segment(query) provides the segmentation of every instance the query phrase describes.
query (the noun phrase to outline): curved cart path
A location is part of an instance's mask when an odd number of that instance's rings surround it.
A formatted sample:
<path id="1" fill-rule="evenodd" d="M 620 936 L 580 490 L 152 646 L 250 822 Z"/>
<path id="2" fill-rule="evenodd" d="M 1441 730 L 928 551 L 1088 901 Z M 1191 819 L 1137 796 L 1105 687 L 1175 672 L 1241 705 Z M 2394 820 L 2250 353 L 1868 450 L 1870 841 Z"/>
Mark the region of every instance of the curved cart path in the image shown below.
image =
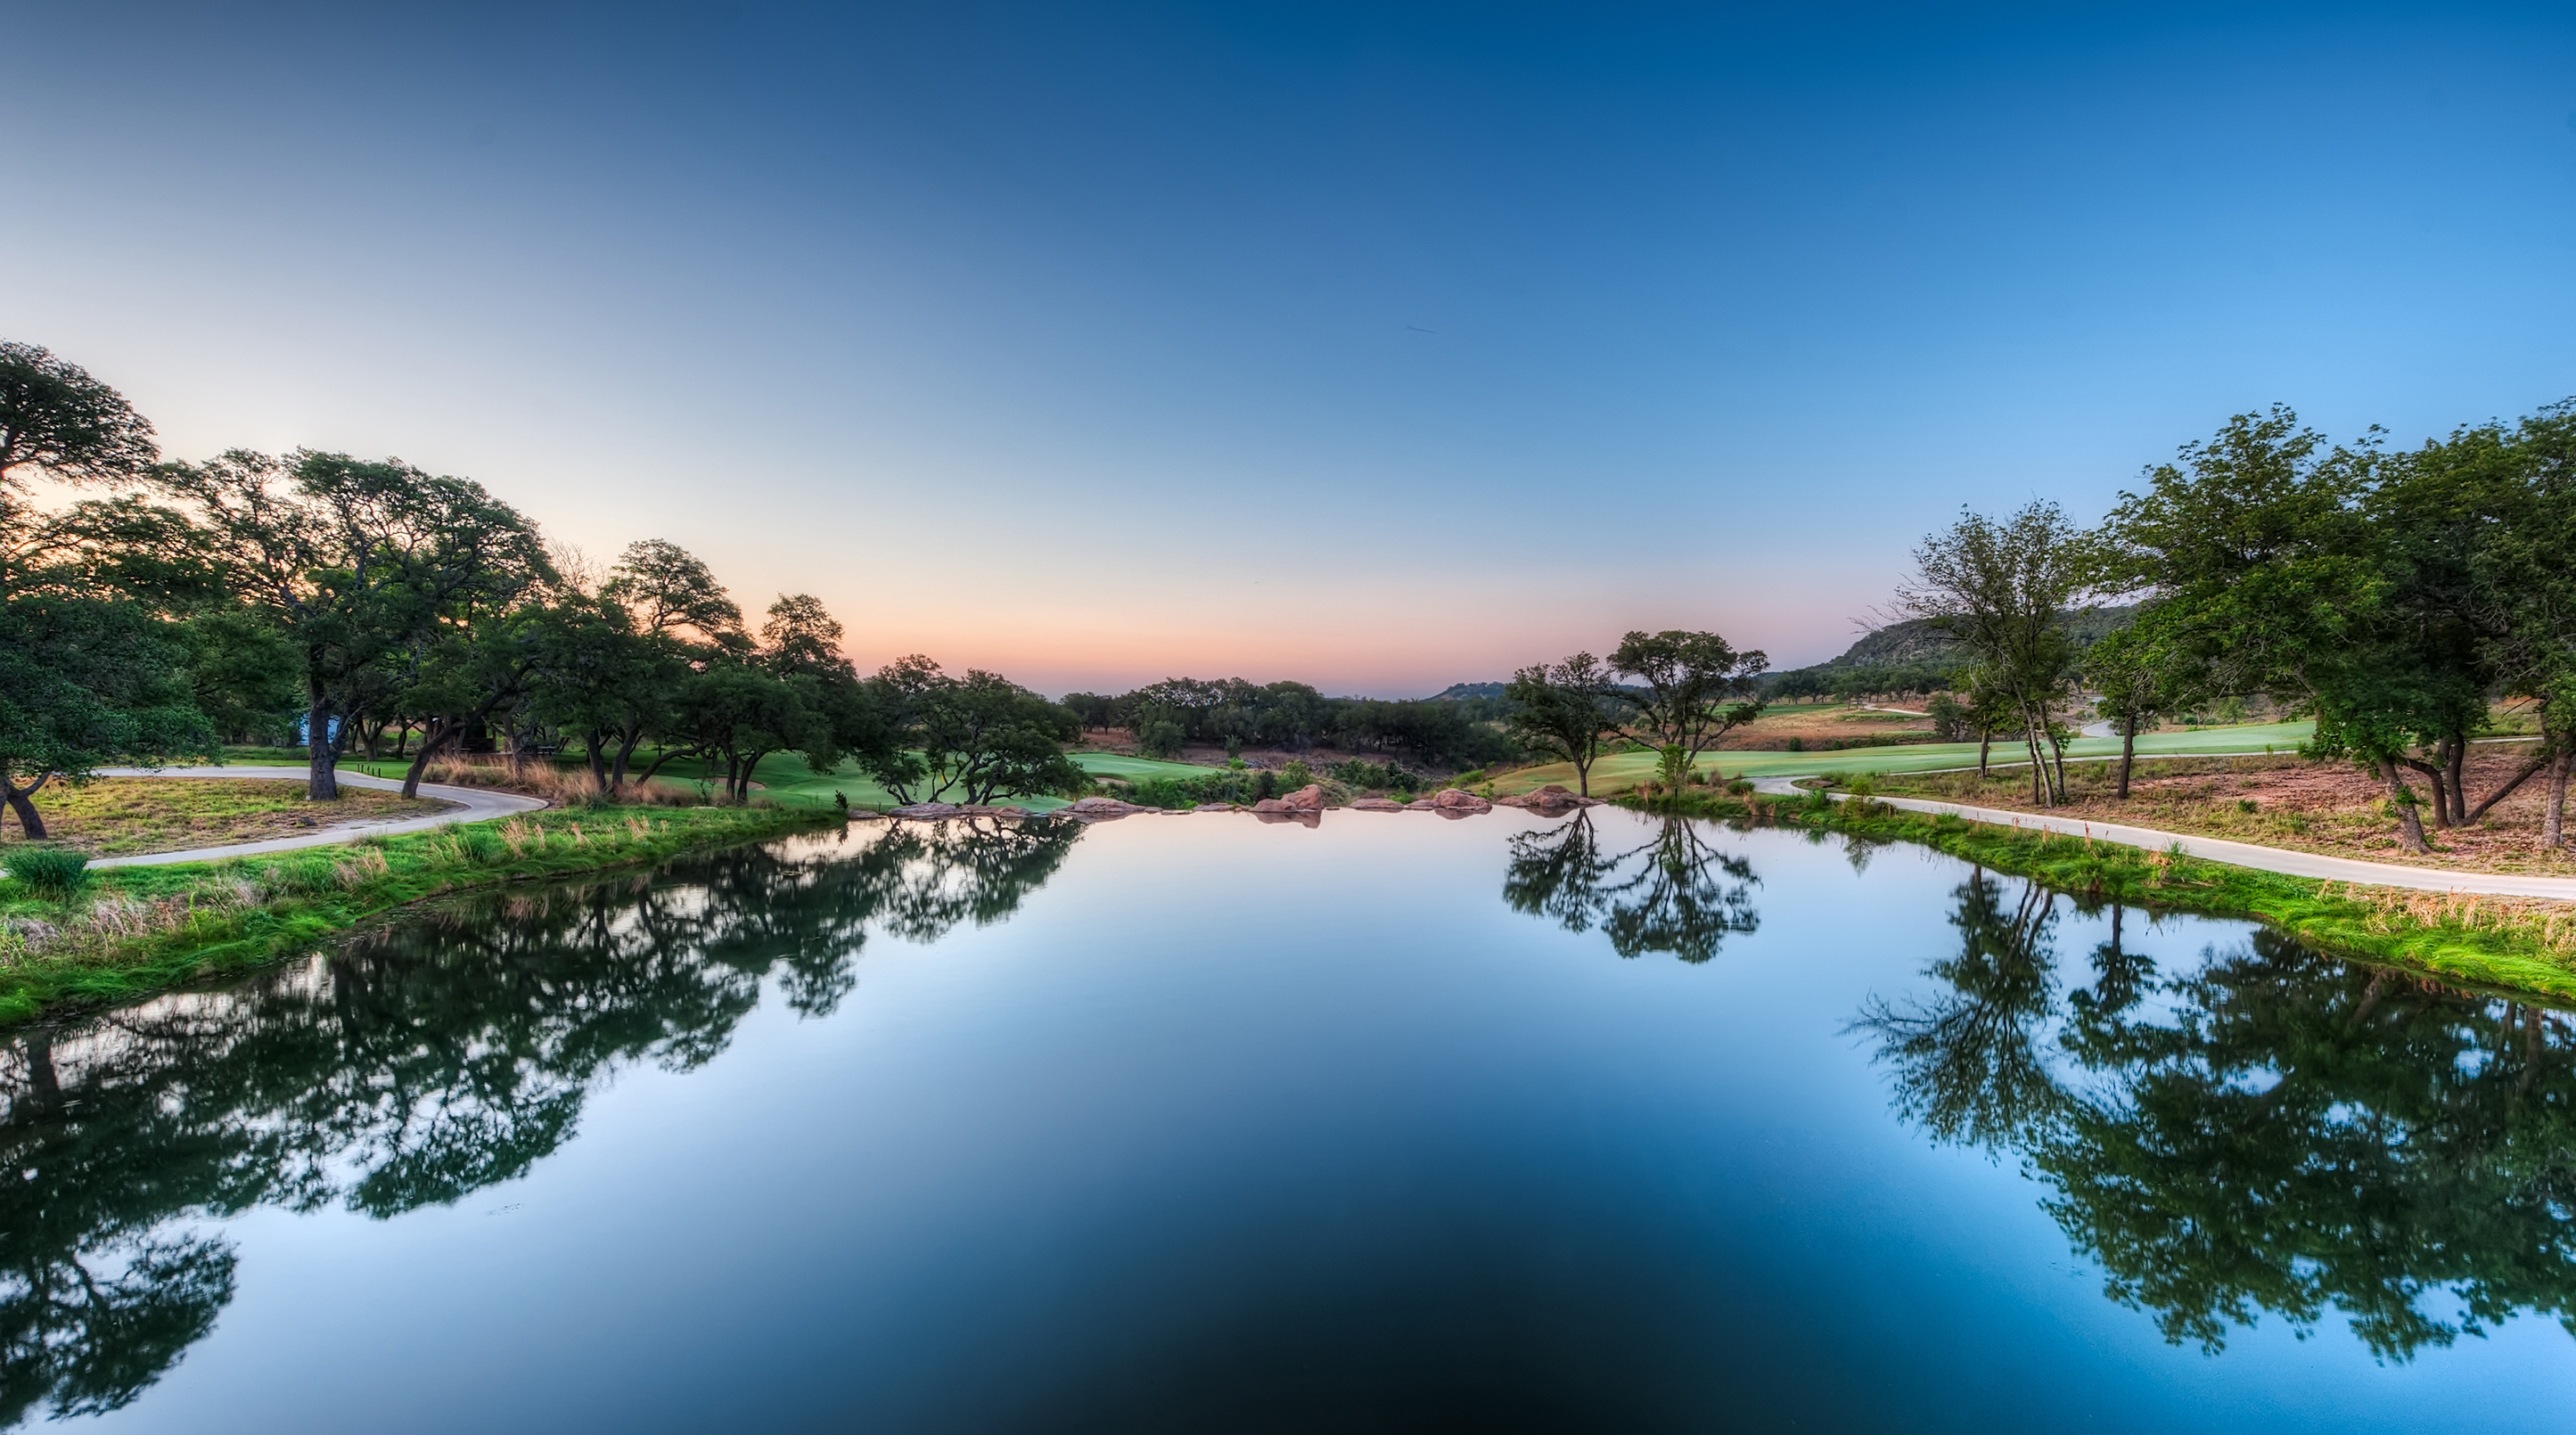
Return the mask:
<path id="1" fill-rule="evenodd" d="M 457 805 L 449 810 L 414 818 L 356 820 L 285 838 L 92 860 L 90 868 L 103 868 L 208 861 L 347 842 L 363 837 L 416 831 L 465 822 L 480 821 L 539 809 L 549 805 L 542 799 L 482 789 L 423 783 L 418 794 Z M 200 766 L 163 768 L 108 768 L 98 770 L 98 776 L 109 777 L 302 780 L 309 776 L 306 768 L 274 766 Z M 401 782 L 343 770 L 337 780 L 343 784 L 399 792 Z"/>
<path id="2" fill-rule="evenodd" d="M 2189 856 L 2246 868 L 2308 878 L 2420 890 L 2576 900 L 2576 878 L 2463 872 L 2393 865 L 2125 825 L 1902 797 L 1873 797 L 1874 801 L 1900 809 L 1932 815 L 1956 815 L 1967 820 L 2095 839 L 2154 851 L 2178 846 Z M 1773 795 L 1804 795 L 1794 784 L 1815 775 L 1750 778 L 1756 790 Z"/>

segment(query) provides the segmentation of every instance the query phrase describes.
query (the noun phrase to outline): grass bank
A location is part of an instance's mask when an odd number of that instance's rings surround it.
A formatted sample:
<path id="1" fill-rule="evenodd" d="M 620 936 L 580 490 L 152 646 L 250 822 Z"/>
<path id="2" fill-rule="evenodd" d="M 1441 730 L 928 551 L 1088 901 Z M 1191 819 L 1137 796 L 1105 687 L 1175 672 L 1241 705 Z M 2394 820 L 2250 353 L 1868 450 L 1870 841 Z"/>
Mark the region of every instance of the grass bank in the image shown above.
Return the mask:
<path id="1" fill-rule="evenodd" d="M 51 900 L 14 879 L 0 880 L 0 1024 L 133 999 L 171 986 L 271 962 L 395 907 L 466 889 L 658 862 L 692 849 L 762 839 L 835 819 L 810 811 L 756 806 L 711 808 L 629 807 L 550 809 L 507 819 L 216 862 L 113 869 L 91 873 L 84 889 L 67 900 Z"/>
<path id="2" fill-rule="evenodd" d="M 1868 842 L 1913 841 L 1998 871 L 2034 879 L 2084 900 L 2258 920 L 2333 954 L 2424 972 L 2456 985 L 2543 996 L 2559 1003 L 2576 1002 L 2576 905 L 2537 899 L 2447 894 L 2316 881 L 2135 848 L 1904 811 L 1864 799 L 1772 800 L 1696 792 L 1648 803 L 1630 796 L 1619 802 L 1643 810 L 1836 832 Z"/>

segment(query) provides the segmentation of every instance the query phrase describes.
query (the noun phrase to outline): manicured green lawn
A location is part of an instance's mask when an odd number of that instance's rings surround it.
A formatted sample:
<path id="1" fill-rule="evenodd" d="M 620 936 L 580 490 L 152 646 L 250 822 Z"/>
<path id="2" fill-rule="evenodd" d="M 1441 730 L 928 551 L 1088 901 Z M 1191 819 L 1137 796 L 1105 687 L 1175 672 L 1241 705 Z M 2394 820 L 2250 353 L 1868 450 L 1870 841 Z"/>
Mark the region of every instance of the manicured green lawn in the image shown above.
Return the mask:
<path id="1" fill-rule="evenodd" d="M 815 774 L 800 755 L 772 754 L 755 769 L 753 780 L 762 784 L 762 794 L 786 807 L 831 807 L 836 790 L 856 806 L 884 809 L 896 805 L 895 799 L 852 763 L 842 762 L 829 774 Z M 1216 769 L 1109 753 L 1085 752 L 1072 754 L 1074 764 L 1093 775 L 1129 778 L 1153 776 L 1200 776 Z M 658 780 L 693 782 L 697 765 L 684 760 L 665 767 Z M 1044 812 L 1066 804 L 1060 797 L 1007 798 L 1009 804 Z"/>
<path id="2" fill-rule="evenodd" d="M 1917 772 L 1976 765 L 1978 748 L 1973 742 L 1843 749 L 1829 752 L 1722 752 L 1703 755 L 1698 769 L 1748 777 L 1784 775 Z M 2205 728 L 2139 737 L 2136 750 L 2143 756 L 2296 750 L 2312 733 L 2312 723 L 2300 722 Z M 1597 795 L 1636 787 L 1652 775 L 1657 759 L 1653 752 L 1637 752 L 1603 757 L 1592 767 L 1591 788 Z M 1552 782 L 1572 788 L 1575 776 L 1569 763 L 1513 771 L 1496 780 L 1498 791 L 1524 792 Z M 2119 740 L 2083 738 L 2067 744 L 2069 758 L 2117 756 Z M 1991 758 L 1995 765 L 2027 760 L 2025 749 L 1997 741 Z"/>

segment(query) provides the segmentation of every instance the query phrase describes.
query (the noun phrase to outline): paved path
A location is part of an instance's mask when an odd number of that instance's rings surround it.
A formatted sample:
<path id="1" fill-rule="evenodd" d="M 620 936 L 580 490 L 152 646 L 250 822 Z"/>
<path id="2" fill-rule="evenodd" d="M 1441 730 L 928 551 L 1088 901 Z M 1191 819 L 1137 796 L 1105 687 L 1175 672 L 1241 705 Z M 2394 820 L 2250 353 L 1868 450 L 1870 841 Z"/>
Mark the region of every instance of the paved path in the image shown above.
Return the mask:
<path id="1" fill-rule="evenodd" d="M 103 868 L 208 861 L 352 841 L 362 837 L 425 830 L 455 823 L 479 821 L 540 809 L 548 805 L 543 799 L 482 789 L 423 783 L 418 794 L 457 805 L 448 810 L 414 818 L 354 820 L 287 838 L 92 860 L 90 868 Z M 226 766 L 220 767 L 100 768 L 98 776 L 230 779 L 305 779 L 309 772 L 303 767 L 261 766 Z M 340 784 L 399 792 L 401 782 L 343 770 L 337 775 Z"/>
<path id="2" fill-rule="evenodd" d="M 1875 800 L 1903 810 L 2075 836 L 2152 850 L 2164 850 L 2178 845 L 2190 856 L 2247 868 L 2309 878 L 2442 892 L 2460 892 L 2576 900 L 2576 878 L 2460 872 L 2385 864 L 2152 829 L 1902 797 L 1879 797 Z M 1756 790 L 1775 795 L 1801 795 L 1795 775 L 1751 779 Z"/>

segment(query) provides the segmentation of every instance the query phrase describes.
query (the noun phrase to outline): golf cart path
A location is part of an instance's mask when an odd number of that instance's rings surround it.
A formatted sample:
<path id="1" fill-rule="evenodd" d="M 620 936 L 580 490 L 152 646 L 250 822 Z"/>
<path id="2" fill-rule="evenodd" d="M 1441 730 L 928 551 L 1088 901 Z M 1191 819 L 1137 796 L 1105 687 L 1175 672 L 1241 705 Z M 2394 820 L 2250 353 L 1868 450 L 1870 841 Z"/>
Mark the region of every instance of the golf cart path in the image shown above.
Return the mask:
<path id="1" fill-rule="evenodd" d="M 456 805 L 448 810 L 414 818 L 352 820 L 291 837 L 93 860 L 89 867 L 104 868 L 209 861 L 348 842 L 364 837 L 426 830 L 451 824 L 486 820 L 539 809 L 549 805 L 542 799 L 482 789 L 422 783 L 418 794 Z M 96 774 L 105 777 L 302 780 L 309 776 L 307 768 L 276 766 L 199 766 L 162 768 L 103 768 Z M 336 774 L 340 784 L 399 792 L 400 781 L 345 771 Z"/>
<path id="2" fill-rule="evenodd" d="M 2091 839 L 2150 850 L 2164 850 L 2178 846 L 2189 856 L 2246 868 L 2306 878 L 2449 893 L 2454 892 L 2576 900 L 2576 878 L 2449 871 L 2379 863 L 2125 825 L 1902 797 L 1875 797 L 1871 800 L 1904 810 L 1931 815 L 1954 815 L 1971 821 Z M 1749 778 L 1756 790 L 1771 795 L 1801 796 L 1807 791 L 1794 784 L 1820 774 Z"/>

